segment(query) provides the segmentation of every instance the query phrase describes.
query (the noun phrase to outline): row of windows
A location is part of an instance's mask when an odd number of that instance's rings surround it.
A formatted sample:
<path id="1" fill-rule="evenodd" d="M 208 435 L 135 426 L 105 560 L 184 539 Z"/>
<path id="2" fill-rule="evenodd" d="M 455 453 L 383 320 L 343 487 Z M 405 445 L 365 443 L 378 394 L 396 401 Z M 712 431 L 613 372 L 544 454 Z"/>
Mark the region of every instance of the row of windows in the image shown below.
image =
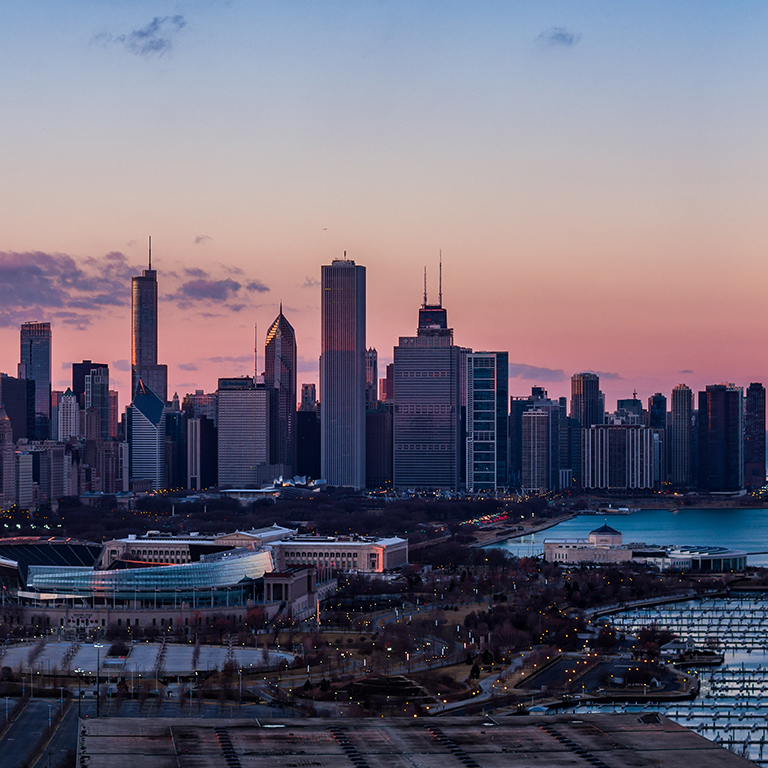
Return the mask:
<path id="1" fill-rule="evenodd" d="M 300 551 L 298 552 L 289 552 L 285 554 L 289 558 L 315 558 L 319 557 L 340 559 L 344 558 L 348 559 L 357 558 L 357 553 L 321 552 L 322 553 L 313 552 L 309 553 Z"/>
<path id="2" fill-rule="evenodd" d="M 398 444 L 395 449 L 402 450 L 427 450 L 431 451 L 438 450 L 444 451 L 450 450 L 450 446 L 446 444 Z"/>
<path id="3" fill-rule="evenodd" d="M 401 371 L 396 371 L 396 375 L 401 378 L 445 378 L 450 375 L 450 371 Z"/>
<path id="4" fill-rule="evenodd" d="M 397 405 L 395 410 L 399 413 L 413 415 L 449 415 L 454 411 L 451 405 L 433 405 Z"/>

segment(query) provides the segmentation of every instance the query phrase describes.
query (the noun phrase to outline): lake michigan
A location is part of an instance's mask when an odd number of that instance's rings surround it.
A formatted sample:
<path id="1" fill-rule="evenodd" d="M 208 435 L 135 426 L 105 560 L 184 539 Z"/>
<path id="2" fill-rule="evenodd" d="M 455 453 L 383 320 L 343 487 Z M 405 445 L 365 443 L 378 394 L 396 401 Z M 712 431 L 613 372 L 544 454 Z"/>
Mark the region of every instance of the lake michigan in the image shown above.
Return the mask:
<path id="1" fill-rule="evenodd" d="M 519 556 L 541 555 L 543 551 L 543 541 L 547 538 L 586 538 L 590 531 L 602 526 L 604 522 L 622 532 L 624 544 L 639 543 L 662 546 L 671 545 L 722 546 L 751 553 L 766 552 L 748 557 L 748 565 L 768 567 L 768 509 L 703 509 L 683 508 L 679 510 L 640 510 L 627 515 L 582 515 L 535 534 L 502 542 L 489 546 L 499 547 Z"/>

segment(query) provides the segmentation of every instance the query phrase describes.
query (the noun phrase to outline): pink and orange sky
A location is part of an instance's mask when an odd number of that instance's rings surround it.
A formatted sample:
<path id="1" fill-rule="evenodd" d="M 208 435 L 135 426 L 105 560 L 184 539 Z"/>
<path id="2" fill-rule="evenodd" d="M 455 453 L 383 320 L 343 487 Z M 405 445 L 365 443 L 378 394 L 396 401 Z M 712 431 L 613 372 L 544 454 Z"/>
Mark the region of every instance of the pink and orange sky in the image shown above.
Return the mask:
<path id="1" fill-rule="evenodd" d="M 254 322 L 262 339 L 280 304 L 297 331 L 301 381 L 317 381 L 320 266 L 343 253 L 368 267 L 368 344 L 378 348 L 382 370 L 400 336 L 414 333 L 425 265 L 436 298 L 438 250 L 443 252 L 443 296 L 458 345 L 510 351 L 510 394 L 521 395 L 540 383 L 553 395 L 568 394 L 572 372 L 598 371 L 610 406 L 636 389 L 641 398 L 683 382 L 696 389 L 717 381 L 768 381 L 762 337 L 768 325 L 766 244 L 768 240 L 768 6 L 761 2 L 480 2 L 215 2 L 4 2 L 0 11 L 0 145 L 0 370 L 16 373 L 19 322 L 36 318 L 54 323 L 54 388 L 67 387 L 71 362 L 86 358 L 109 363 L 124 406 L 130 379 L 130 277 L 145 265 L 148 234 L 160 283 L 160 361 L 169 364 L 169 392 L 215 389 L 217 377 L 252 372 Z"/>

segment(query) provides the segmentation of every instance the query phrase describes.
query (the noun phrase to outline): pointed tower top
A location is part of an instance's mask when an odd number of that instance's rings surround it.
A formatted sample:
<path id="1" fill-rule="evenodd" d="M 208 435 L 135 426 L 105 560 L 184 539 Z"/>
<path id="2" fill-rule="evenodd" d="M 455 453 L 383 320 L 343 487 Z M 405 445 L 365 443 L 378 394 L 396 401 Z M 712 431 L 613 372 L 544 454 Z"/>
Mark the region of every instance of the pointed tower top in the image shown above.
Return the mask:
<path id="1" fill-rule="evenodd" d="M 151 260 L 151 236 L 149 236 L 149 240 L 148 259 L 148 268 L 151 272 L 152 267 Z"/>
<path id="2" fill-rule="evenodd" d="M 439 289 L 438 302 L 438 306 L 442 307 L 442 252 L 440 248 L 439 255 Z"/>
<path id="3" fill-rule="evenodd" d="M 428 299 L 427 292 L 427 269 L 425 265 L 424 270 L 424 284 L 423 303 L 423 307 L 427 306 Z"/>

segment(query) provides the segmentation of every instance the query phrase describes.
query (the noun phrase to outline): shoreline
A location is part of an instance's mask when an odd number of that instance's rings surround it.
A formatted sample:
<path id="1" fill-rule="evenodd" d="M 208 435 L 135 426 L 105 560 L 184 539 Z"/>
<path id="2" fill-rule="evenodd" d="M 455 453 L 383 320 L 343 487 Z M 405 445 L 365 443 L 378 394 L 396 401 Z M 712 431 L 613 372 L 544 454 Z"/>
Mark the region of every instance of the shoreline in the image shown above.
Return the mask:
<path id="1" fill-rule="evenodd" d="M 480 537 L 481 534 L 485 534 L 483 538 L 471 544 L 469 548 L 482 548 L 488 546 L 501 544 L 511 539 L 517 539 L 543 531 L 577 517 L 576 513 L 568 513 L 554 518 L 550 518 L 537 524 L 525 526 L 523 531 L 478 531 L 476 535 Z"/>

